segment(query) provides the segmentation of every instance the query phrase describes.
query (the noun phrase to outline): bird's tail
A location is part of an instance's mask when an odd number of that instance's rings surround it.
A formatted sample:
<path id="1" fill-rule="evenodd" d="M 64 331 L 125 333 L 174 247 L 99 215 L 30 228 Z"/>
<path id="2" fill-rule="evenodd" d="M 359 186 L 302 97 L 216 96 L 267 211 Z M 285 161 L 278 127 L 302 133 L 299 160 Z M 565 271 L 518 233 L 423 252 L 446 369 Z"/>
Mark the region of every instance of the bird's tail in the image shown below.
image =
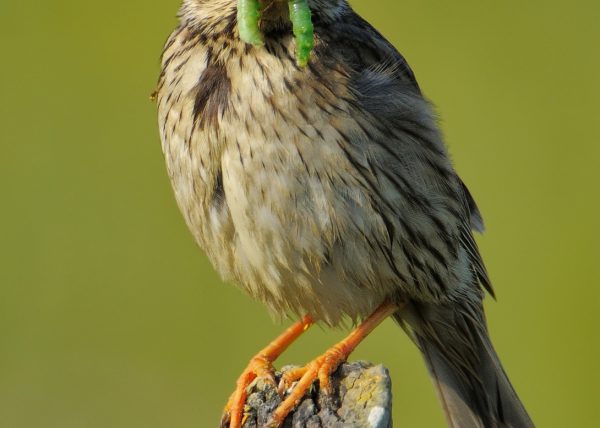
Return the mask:
<path id="1" fill-rule="evenodd" d="M 394 317 L 409 333 L 422 352 L 446 415 L 449 426 L 453 428 L 491 428 L 502 427 L 521 428 L 534 426 L 511 384 L 489 339 L 480 301 L 459 306 L 455 303 L 446 306 L 418 303 L 411 303 L 402 310 L 396 313 Z"/>

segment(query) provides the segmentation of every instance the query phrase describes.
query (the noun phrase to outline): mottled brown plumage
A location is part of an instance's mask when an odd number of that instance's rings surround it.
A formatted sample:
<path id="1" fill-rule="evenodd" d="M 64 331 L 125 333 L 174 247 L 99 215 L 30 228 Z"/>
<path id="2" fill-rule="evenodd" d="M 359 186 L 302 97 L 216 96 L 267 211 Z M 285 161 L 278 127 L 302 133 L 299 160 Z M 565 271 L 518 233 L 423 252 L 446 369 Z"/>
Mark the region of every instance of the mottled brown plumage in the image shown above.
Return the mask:
<path id="1" fill-rule="evenodd" d="M 528 426 L 532 424 L 513 390 L 488 339 L 482 305 L 483 288 L 493 291 L 471 231 L 484 228 L 475 202 L 451 165 L 432 108 L 422 95 L 410 67 L 392 45 L 341 0 L 315 0 L 310 2 L 315 29 L 315 49 L 307 68 L 297 66 L 286 2 L 265 0 L 261 25 L 265 47 L 248 46 L 238 38 L 235 0 L 185 0 L 180 14 L 181 22 L 164 49 L 158 96 L 161 137 L 168 170 L 178 203 L 192 233 L 220 274 L 240 286 L 279 315 L 308 313 L 317 320 L 335 326 L 344 318 L 363 319 L 385 300 L 406 303 L 394 316 L 420 345 L 435 381 L 452 427 Z"/>

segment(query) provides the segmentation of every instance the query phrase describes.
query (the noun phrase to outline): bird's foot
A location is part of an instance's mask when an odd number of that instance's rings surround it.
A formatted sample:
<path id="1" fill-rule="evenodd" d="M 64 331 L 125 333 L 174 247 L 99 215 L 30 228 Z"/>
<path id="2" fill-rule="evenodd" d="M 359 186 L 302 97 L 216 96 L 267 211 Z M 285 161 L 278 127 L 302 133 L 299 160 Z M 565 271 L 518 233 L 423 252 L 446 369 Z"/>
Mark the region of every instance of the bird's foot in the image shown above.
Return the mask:
<path id="1" fill-rule="evenodd" d="M 244 409 L 248 393 L 248 388 L 256 378 L 263 378 L 267 383 L 272 384 L 275 388 L 275 377 L 272 362 L 266 355 L 258 354 L 250 360 L 249 364 L 239 377 L 236 383 L 236 389 L 230 397 L 224 409 L 221 421 L 221 427 L 238 428 L 242 427 L 245 419 L 244 413 Z"/>
<path id="2" fill-rule="evenodd" d="M 244 409 L 248 394 L 247 390 L 255 379 L 261 378 L 276 387 L 273 365 L 272 365 L 282 352 L 313 324 L 312 318 L 307 315 L 301 320 L 295 323 L 255 356 L 251 360 L 236 382 L 236 388 L 225 407 L 221 421 L 221 428 L 242 428 L 244 421 Z"/>
<path id="3" fill-rule="evenodd" d="M 334 373 L 340 365 L 346 361 L 351 351 L 341 343 L 328 350 L 322 355 L 303 367 L 290 370 L 283 375 L 279 383 L 278 390 L 281 395 L 291 387 L 294 382 L 299 382 L 299 385 L 311 379 L 308 388 L 314 380 L 318 379 L 320 390 L 327 394 L 333 393 L 330 382 L 330 375 Z M 296 387 L 290 397 L 295 396 Z M 298 398 L 302 398 L 301 394 Z"/>
<path id="4" fill-rule="evenodd" d="M 340 365 L 346 361 L 352 350 L 344 347 L 341 343 L 326 351 L 326 352 L 303 367 L 290 370 L 283 375 L 279 384 L 278 391 L 282 395 L 291 387 L 294 382 L 297 382 L 289 394 L 274 412 L 269 423 L 268 427 L 273 428 L 281 426 L 286 418 L 303 398 L 310 389 L 314 381 L 318 379 L 320 389 L 324 394 L 329 395 L 333 392 L 331 385 L 330 377 L 337 369 Z"/>
<path id="5" fill-rule="evenodd" d="M 375 312 L 361 323 L 350 335 L 302 368 L 293 369 L 285 373 L 279 382 L 279 391 L 282 395 L 293 383 L 297 381 L 290 393 L 273 413 L 268 428 L 280 427 L 286 418 L 294 409 L 310 388 L 315 380 L 319 381 L 320 390 L 326 395 L 330 395 L 333 391 L 331 385 L 330 376 L 349 356 L 368 334 L 386 318 L 398 310 L 400 306 L 396 303 L 386 302 L 379 307 Z"/>

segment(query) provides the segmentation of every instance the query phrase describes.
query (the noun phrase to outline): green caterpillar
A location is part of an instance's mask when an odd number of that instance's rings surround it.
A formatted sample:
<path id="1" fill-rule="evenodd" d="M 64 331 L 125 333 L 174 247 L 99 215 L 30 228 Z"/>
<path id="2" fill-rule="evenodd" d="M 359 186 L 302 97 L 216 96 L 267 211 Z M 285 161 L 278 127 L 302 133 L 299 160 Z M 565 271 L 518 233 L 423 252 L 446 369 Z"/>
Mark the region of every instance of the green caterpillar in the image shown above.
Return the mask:
<path id="1" fill-rule="evenodd" d="M 314 29 L 312 21 L 311 12 L 307 0 L 288 0 L 290 17 L 293 27 L 293 31 L 296 42 L 296 58 L 298 65 L 303 67 L 307 65 L 314 46 Z"/>
<path id="2" fill-rule="evenodd" d="M 262 46 L 264 43 L 260 32 L 259 23 L 261 13 L 259 0 L 238 0 L 237 16 L 240 38 L 247 43 L 257 46 Z"/>
<path id="3" fill-rule="evenodd" d="M 288 0 L 289 14 L 292 25 L 296 43 L 296 60 L 299 66 L 303 67 L 307 65 L 314 47 L 314 30 L 310 8 L 308 4 L 308 0 Z M 261 14 L 261 6 L 259 0 L 238 0 L 238 9 L 237 13 L 240 38 L 244 41 L 255 46 L 262 46 L 264 43 L 260 30 L 259 25 Z"/>

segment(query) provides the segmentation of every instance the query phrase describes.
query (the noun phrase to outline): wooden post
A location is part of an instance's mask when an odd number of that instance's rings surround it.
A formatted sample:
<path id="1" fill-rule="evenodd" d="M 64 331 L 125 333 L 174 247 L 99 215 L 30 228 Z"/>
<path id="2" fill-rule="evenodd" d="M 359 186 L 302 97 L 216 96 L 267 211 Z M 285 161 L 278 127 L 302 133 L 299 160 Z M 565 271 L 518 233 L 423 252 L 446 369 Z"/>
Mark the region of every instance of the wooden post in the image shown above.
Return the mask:
<path id="1" fill-rule="evenodd" d="M 285 421 L 283 428 L 392 428 L 391 408 L 392 404 L 391 389 L 391 380 L 387 369 L 380 365 L 376 366 L 366 362 L 345 363 L 332 375 L 332 385 L 335 393 L 330 397 L 320 393 L 317 383 L 296 409 Z M 282 400 L 272 386 L 259 380 L 251 386 L 252 390 L 247 401 L 247 415 L 243 428 L 261 428 L 266 424 L 271 414 Z M 281 374 L 294 367 L 289 366 L 282 368 L 282 373 L 278 373 L 278 381 Z"/>

